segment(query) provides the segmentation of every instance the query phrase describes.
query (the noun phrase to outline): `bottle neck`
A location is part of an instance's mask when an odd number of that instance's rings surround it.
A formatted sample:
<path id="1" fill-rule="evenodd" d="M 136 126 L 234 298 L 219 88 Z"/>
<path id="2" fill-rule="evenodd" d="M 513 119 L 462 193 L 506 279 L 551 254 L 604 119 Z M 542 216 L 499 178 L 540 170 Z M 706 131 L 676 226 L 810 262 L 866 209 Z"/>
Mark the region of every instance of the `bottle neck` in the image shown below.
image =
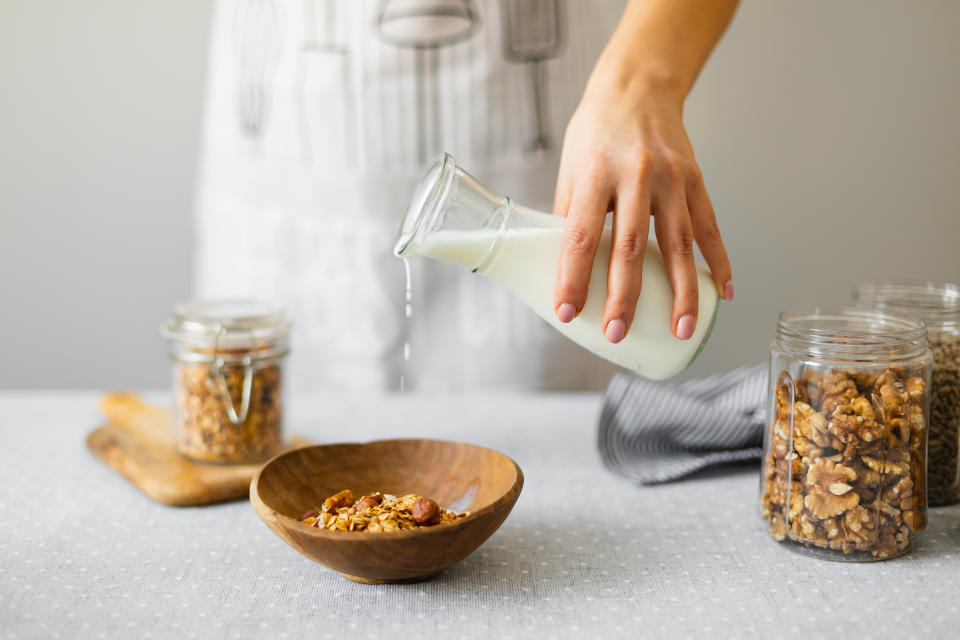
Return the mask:
<path id="1" fill-rule="evenodd" d="M 509 225 L 512 208 L 508 201 L 498 208 L 488 217 L 488 225 L 481 228 L 467 230 L 453 229 L 438 229 L 418 235 L 406 245 L 400 257 L 407 258 L 413 255 L 419 255 L 457 264 L 475 272 L 481 271 L 492 259 L 501 247 L 501 240 Z"/>
<path id="2" fill-rule="evenodd" d="M 448 154 L 441 154 L 418 186 L 402 223 L 394 249 L 395 256 L 408 259 L 411 255 L 423 255 L 455 263 L 476 271 L 496 249 L 500 237 L 506 228 L 513 206 L 508 198 L 492 192 L 468 173 L 459 168 Z"/>

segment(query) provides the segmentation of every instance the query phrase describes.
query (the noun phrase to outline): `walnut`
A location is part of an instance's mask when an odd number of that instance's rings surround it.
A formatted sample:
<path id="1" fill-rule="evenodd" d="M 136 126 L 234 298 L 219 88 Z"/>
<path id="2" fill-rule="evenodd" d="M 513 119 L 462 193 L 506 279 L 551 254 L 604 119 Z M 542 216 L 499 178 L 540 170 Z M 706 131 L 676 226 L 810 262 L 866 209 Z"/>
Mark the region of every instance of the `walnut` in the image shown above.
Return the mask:
<path id="1" fill-rule="evenodd" d="M 786 462 L 783 458 L 784 453 L 777 453 L 777 449 L 782 447 L 778 445 L 773 447 L 766 453 L 762 467 L 763 474 L 767 480 L 776 480 L 778 473 L 778 466 Z"/>
<path id="2" fill-rule="evenodd" d="M 899 503 L 904 499 L 912 498 L 913 494 L 914 482 L 910 476 L 903 476 L 893 486 L 886 491 L 884 495 L 885 499 L 895 503 Z"/>
<path id="3" fill-rule="evenodd" d="M 926 392 L 926 385 L 922 377 L 911 377 L 905 383 L 905 387 L 911 401 L 917 403 L 922 402 Z"/>
<path id="4" fill-rule="evenodd" d="M 808 369 L 795 381 L 796 395 L 796 400 L 806 403 L 815 408 L 819 408 L 821 400 L 823 396 L 823 390 L 821 384 L 823 379 L 826 374 L 820 371 L 813 369 Z"/>
<path id="5" fill-rule="evenodd" d="M 858 396 L 849 402 L 838 407 L 834 412 L 834 417 L 838 414 L 849 415 L 853 415 L 864 420 L 862 421 L 876 424 L 877 418 L 877 413 L 873 410 L 873 406 L 864 396 Z"/>
<path id="6" fill-rule="evenodd" d="M 878 506 L 881 519 L 882 522 L 889 524 L 894 528 L 902 523 L 902 514 L 901 510 L 884 501 L 880 501 Z M 891 527 L 883 527 L 888 529 Z"/>
<path id="7" fill-rule="evenodd" d="M 879 394 L 879 405 L 878 409 L 885 414 L 895 416 L 899 414 L 903 411 L 903 407 L 909 400 L 909 395 L 904 384 L 898 379 L 895 378 L 887 379 L 886 373 L 877 381 L 876 388 L 876 393 Z M 874 398 L 876 403 L 877 396 L 875 393 Z"/>
<path id="8" fill-rule="evenodd" d="M 859 460 L 855 462 L 851 462 L 848 466 L 857 474 L 857 487 L 861 488 L 878 489 L 880 481 L 880 474 L 864 465 Z"/>
<path id="9" fill-rule="evenodd" d="M 867 372 L 848 371 L 840 371 L 853 381 L 859 393 L 866 393 L 873 389 L 877 379 L 877 376 Z"/>
<path id="10" fill-rule="evenodd" d="M 926 519 L 922 511 L 918 510 L 911 510 L 909 511 L 902 511 L 902 517 L 903 521 L 910 531 L 915 532 L 919 532 L 925 528 Z"/>
<path id="11" fill-rule="evenodd" d="M 788 387 L 782 384 L 778 384 L 776 388 L 776 407 L 777 419 L 783 421 L 789 421 L 792 404 Z"/>
<path id="12" fill-rule="evenodd" d="M 803 496 L 802 484 L 799 480 L 795 480 L 788 485 L 786 475 L 778 477 L 775 473 L 767 480 L 762 503 L 766 512 L 772 512 L 776 510 L 782 510 L 782 508 L 787 502 L 788 491 L 791 496 Z"/>
<path id="13" fill-rule="evenodd" d="M 823 520 L 822 524 L 826 538 L 830 540 L 833 540 L 839 537 L 842 533 L 841 526 L 842 519 L 838 520 L 837 518 L 828 518 Z"/>
<path id="14" fill-rule="evenodd" d="M 895 536 L 898 551 L 902 551 L 909 547 L 910 541 L 910 532 L 904 527 L 900 527 Z M 916 531 L 919 529 L 913 529 Z"/>
<path id="15" fill-rule="evenodd" d="M 881 510 L 892 517 L 894 524 L 905 523 L 914 533 L 923 529 L 926 521 L 923 511 L 923 500 L 917 497 L 914 492 L 915 486 L 913 478 L 908 475 L 897 479 L 895 483 L 885 490 L 883 498 L 885 502 L 881 503 Z M 895 516 L 892 511 L 894 507 L 898 507 L 898 512 Z"/>
<path id="16" fill-rule="evenodd" d="M 882 475 L 902 476 L 907 474 L 907 465 L 901 463 L 884 460 L 879 460 L 869 456 L 862 456 L 861 459 L 864 465 L 876 472 Z"/>
<path id="17" fill-rule="evenodd" d="M 857 478 L 856 473 L 849 467 L 822 459 L 817 461 L 808 468 L 806 479 L 806 484 L 809 490 L 803 502 L 813 515 L 821 519 L 837 516 L 851 509 L 859 504 L 860 497 L 853 489 L 853 484 Z"/>
<path id="18" fill-rule="evenodd" d="M 923 506 L 923 501 L 922 497 L 914 495 L 900 500 L 900 508 L 905 512 L 921 509 Z"/>
<path id="19" fill-rule="evenodd" d="M 849 403 L 837 406 L 827 427 L 828 432 L 837 438 L 841 443 L 850 444 L 871 443 L 880 441 L 882 434 L 882 429 L 875 419 L 875 412 L 870 402 L 862 397 L 857 397 Z"/>
<path id="20" fill-rule="evenodd" d="M 900 447 L 902 445 L 909 445 L 911 441 L 912 431 L 910 427 L 910 423 L 904 418 L 893 418 L 887 423 L 888 427 L 884 439 L 884 445 L 889 449 Z"/>
<path id="21" fill-rule="evenodd" d="M 827 419 L 808 404 L 801 402 L 796 402 L 794 409 L 794 422 L 795 432 L 804 438 L 822 448 L 831 446 L 833 439 L 827 428 Z"/>
<path id="22" fill-rule="evenodd" d="M 856 542 L 861 542 L 868 539 L 872 534 L 876 527 L 876 519 L 874 511 L 859 505 L 846 512 L 843 516 L 841 525 L 845 532 L 847 532 L 847 537 L 852 539 Z"/>
<path id="23" fill-rule="evenodd" d="M 820 458 L 824 454 L 824 449 L 815 445 L 808 439 L 800 435 L 796 435 L 794 439 L 794 447 L 797 453 L 802 459 L 803 463 L 808 464 Z"/>
<path id="24" fill-rule="evenodd" d="M 818 528 L 819 521 L 812 518 L 808 513 L 804 511 L 797 518 L 790 520 L 790 532 L 797 538 L 808 541 L 815 541 L 821 538 Z"/>
<path id="25" fill-rule="evenodd" d="M 804 466 L 798 454 L 794 452 L 788 452 L 781 455 L 776 456 L 775 463 L 771 472 L 783 478 L 785 482 L 787 478 L 801 478 L 804 472 Z M 783 445 L 783 449 L 788 448 Z"/>
<path id="26" fill-rule="evenodd" d="M 883 372 L 877 379 L 874 386 L 875 390 L 880 388 L 882 386 L 897 382 L 901 380 L 903 376 L 903 370 L 899 367 L 890 367 Z"/>
<path id="27" fill-rule="evenodd" d="M 789 500 L 790 505 L 789 516 L 792 521 L 803 508 L 803 492 L 802 483 L 798 480 L 794 480 L 788 484 L 787 471 L 785 467 L 787 463 L 783 456 L 775 457 L 772 450 L 768 455 L 765 467 L 767 479 L 761 501 L 763 517 L 769 521 L 771 536 L 782 542 L 786 537 L 786 532 L 784 507 Z M 795 478 L 801 477 L 804 468 L 794 453 L 791 463 L 797 467 L 794 473 Z"/>
<path id="28" fill-rule="evenodd" d="M 926 422 L 922 407 L 912 403 L 906 408 L 906 418 L 910 427 L 915 434 L 913 439 L 922 442 L 922 439 L 918 436 L 926 429 Z"/>
<path id="29" fill-rule="evenodd" d="M 895 533 L 885 533 L 880 536 L 876 543 L 871 547 L 871 554 L 878 558 L 886 558 L 895 555 L 899 549 L 898 542 Z"/>
<path id="30" fill-rule="evenodd" d="M 806 387 L 799 379 L 795 383 L 795 401 L 803 402 L 811 405 L 811 399 Z M 779 411 L 783 405 L 780 404 L 778 396 L 778 403 L 777 407 Z M 785 405 L 789 408 L 789 404 Z M 784 394 L 785 398 L 786 394 Z"/>
<path id="31" fill-rule="evenodd" d="M 876 534 L 876 519 L 873 511 L 858 505 L 839 518 L 825 520 L 824 522 L 836 523 L 838 534 L 830 543 L 830 549 L 842 551 L 847 554 L 856 551 L 869 551 L 875 542 Z"/>
<path id="32" fill-rule="evenodd" d="M 807 486 L 827 486 L 840 483 L 843 484 L 855 482 L 857 478 L 856 473 L 849 467 L 826 460 L 819 460 L 808 469 L 806 479 Z M 850 489 L 848 486 L 845 490 L 837 489 L 837 495 L 841 495 Z"/>
<path id="33" fill-rule="evenodd" d="M 880 486 L 880 474 L 866 467 L 858 459 L 844 463 L 857 474 L 857 481 L 854 486 L 854 490 L 859 496 L 861 505 L 869 504 L 875 499 L 879 491 Z"/>
<path id="34" fill-rule="evenodd" d="M 763 494 L 761 498 L 762 516 L 769 521 L 778 511 L 778 507 L 782 505 L 782 501 L 777 501 L 777 491 L 770 486 L 776 481 L 767 481 Z"/>
<path id="35" fill-rule="evenodd" d="M 788 515 L 790 520 L 793 521 L 801 515 L 804 505 L 804 496 L 801 489 L 790 493 L 790 503 Z"/>
<path id="36" fill-rule="evenodd" d="M 772 442 L 775 447 L 787 447 L 789 428 L 789 423 L 788 419 L 779 419 L 773 423 L 771 430 L 771 436 Z"/>
<path id="37" fill-rule="evenodd" d="M 832 415 L 837 406 L 848 403 L 858 395 L 857 388 L 854 382 L 848 378 L 845 374 L 837 372 L 827 375 L 822 382 L 823 396 L 819 410 L 822 413 L 827 416 Z"/>

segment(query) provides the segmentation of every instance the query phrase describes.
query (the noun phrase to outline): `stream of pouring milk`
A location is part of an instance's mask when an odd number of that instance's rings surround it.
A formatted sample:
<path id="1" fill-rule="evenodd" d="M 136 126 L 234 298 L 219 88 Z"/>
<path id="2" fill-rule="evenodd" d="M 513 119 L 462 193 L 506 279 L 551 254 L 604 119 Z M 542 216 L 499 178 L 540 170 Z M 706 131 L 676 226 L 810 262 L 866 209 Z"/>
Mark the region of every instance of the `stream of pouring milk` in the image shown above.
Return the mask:
<path id="1" fill-rule="evenodd" d="M 671 334 L 671 314 L 673 294 L 658 245 L 651 241 L 648 246 L 643 266 L 643 284 L 633 323 L 625 339 L 617 344 L 610 344 L 602 334 L 601 320 L 607 292 L 607 278 L 612 230 L 609 223 L 604 230 L 592 269 L 587 302 L 579 316 L 567 325 L 558 321 L 553 308 L 553 289 L 561 247 L 562 227 L 508 229 L 496 240 L 498 231 L 438 231 L 426 237 L 418 248 L 417 253 L 462 264 L 478 265 L 477 272 L 504 285 L 560 332 L 587 349 L 619 365 L 653 379 L 664 379 L 680 372 L 695 358 L 712 323 L 718 295 L 707 268 L 698 264 L 699 316 L 693 338 L 681 341 Z M 498 245 L 490 256 L 485 255 L 495 239 Z"/>
<path id="2" fill-rule="evenodd" d="M 402 260 L 404 264 L 406 282 L 405 293 L 405 316 L 407 319 L 405 330 L 405 339 L 403 347 L 403 361 L 400 379 L 400 393 L 405 392 L 405 375 L 410 356 L 410 336 L 411 326 L 410 319 L 412 316 L 412 285 L 411 268 L 409 259 L 405 257 Z"/>

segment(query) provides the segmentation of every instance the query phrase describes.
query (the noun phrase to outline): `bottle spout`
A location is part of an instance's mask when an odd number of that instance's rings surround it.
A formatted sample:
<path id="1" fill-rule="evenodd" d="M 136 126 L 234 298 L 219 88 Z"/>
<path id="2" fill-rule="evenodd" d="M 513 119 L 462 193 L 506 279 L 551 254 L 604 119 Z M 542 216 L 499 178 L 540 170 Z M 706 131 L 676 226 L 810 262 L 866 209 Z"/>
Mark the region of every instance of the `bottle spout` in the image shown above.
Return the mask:
<path id="1" fill-rule="evenodd" d="M 509 200 L 491 191 L 458 166 L 450 154 L 441 153 L 419 183 L 401 223 L 394 249 L 394 255 L 404 258 L 414 255 L 424 255 L 457 263 L 472 269 L 478 266 L 476 250 L 453 256 L 449 251 L 432 251 L 436 243 L 430 241 L 440 233 L 455 234 L 461 237 L 489 238 L 491 249 L 507 217 Z"/>
<path id="2" fill-rule="evenodd" d="M 415 253 L 416 243 L 413 241 L 434 223 L 440 212 L 441 204 L 446 198 L 445 193 L 450 189 L 455 166 L 452 156 L 444 152 L 439 155 L 417 186 L 400 226 L 393 253 L 398 257 L 406 257 Z"/>

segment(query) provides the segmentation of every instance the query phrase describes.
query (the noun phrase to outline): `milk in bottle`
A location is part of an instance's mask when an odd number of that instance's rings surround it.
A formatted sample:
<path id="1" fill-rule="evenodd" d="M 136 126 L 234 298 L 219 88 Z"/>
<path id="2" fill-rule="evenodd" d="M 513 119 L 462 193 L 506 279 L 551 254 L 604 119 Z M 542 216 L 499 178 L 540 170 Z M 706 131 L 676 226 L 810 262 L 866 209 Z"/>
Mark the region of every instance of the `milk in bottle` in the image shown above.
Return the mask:
<path id="1" fill-rule="evenodd" d="M 527 209 L 491 192 L 455 164 L 451 156 L 442 154 L 418 187 L 402 225 L 394 253 L 401 257 L 422 255 L 460 264 L 505 286 L 556 329 L 586 349 L 625 368 L 652 379 L 664 379 L 679 373 L 696 357 L 708 337 L 715 320 L 719 297 L 707 267 L 698 264 L 699 316 L 696 329 L 690 340 L 679 340 L 671 334 L 672 292 L 660 250 L 651 239 L 644 257 L 642 287 L 633 322 L 624 340 L 614 345 L 603 336 L 601 321 L 607 290 L 607 276 L 613 226 L 607 220 L 593 264 L 586 303 L 581 313 L 570 323 L 560 323 L 553 310 L 553 287 L 560 255 L 564 220 L 560 217 Z"/>

